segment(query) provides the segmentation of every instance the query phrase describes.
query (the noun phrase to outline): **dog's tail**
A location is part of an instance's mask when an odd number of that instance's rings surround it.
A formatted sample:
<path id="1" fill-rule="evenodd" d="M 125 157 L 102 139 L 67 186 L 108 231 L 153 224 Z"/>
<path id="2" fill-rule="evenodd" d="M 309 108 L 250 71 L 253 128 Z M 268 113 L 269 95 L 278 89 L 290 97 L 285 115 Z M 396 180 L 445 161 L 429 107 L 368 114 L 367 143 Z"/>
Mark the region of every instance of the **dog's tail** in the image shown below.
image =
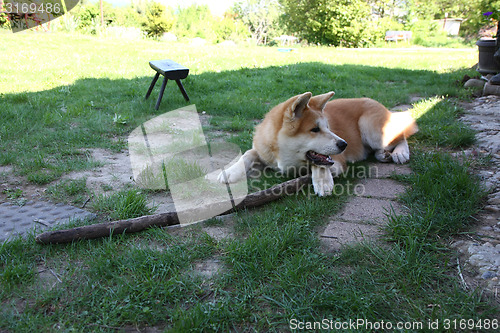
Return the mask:
<path id="1" fill-rule="evenodd" d="M 393 112 L 388 120 L 384 126 L 383 130 L 384 136 L 384 142 L 388 145 L 394 142 L 403 140 L 418 132 L 418 128 L 417 124 L 415 120 L 411 115 L 410 110 L 405 112 Z"/>

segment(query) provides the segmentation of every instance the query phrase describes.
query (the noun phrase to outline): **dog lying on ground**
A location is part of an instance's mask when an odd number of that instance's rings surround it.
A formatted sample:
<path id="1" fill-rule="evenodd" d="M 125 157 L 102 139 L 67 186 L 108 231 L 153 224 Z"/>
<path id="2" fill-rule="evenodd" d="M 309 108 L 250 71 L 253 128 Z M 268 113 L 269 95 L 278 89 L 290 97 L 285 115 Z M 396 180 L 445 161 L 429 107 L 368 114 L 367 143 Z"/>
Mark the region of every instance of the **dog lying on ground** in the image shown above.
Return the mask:
<path id="1" fill-rule="evenodd" d="M 410 156 L 407 138 L 418 131 L 415 121 L 408 112 L 400 112 L 392 113 L 377 101 L 367 98 L 345 99 L 330 100 L 334 92 L 313 96 L 310 91 L 293 97 L 271 109 L 264 118 L 263 122 L 256 127 L 253 142 L 253 148 L 249 150 L 234 164 L 221 173 L 218 178 L 219 181 L 233 183 L 243 179 L 256 161 L 275 168 L 285 173 L 296 173 L 305 169 L 311 173 L 314 192 L 320 196 L 331 195 L 334 186 L 333 178 L 342 174 L 346 169 L 346 162 L 353 162 L 365 159 L 373 151 L 376 159 L 382 162 L 406 163 Z"/>

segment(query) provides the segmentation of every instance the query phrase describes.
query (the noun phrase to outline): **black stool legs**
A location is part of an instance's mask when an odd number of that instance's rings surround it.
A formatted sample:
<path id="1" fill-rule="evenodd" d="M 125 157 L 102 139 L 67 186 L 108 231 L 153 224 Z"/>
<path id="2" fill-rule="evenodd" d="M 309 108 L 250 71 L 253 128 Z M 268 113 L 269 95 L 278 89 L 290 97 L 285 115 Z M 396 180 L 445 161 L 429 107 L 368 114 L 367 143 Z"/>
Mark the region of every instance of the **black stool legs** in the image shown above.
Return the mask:
<path id="1" fill-rule="evenodd" d="M 154 77 L 152 82 L 151 83 L 146 95 L 145 99 L 148 99 L 158 79 L 160 75 L 159 73 L 156 73 L 155 77 Z"/>
<path id="2" fill-rule="evenodd" d="M 157 102 L 156 101 L 155 109 L 158 110 L 168 81 L 169 80 L 165 77 L 164 77 Z M 160 75 L 160 73 L 156 73 L 156 74 L 147 92 L 145 99 L 148 99 Z M 180 80 L 181 79 L 177 79 L 175 80 L 182 94 L 186 101 L 189 101 L 189 98 Z"/>
<path id="3" fill-rule="evenodd" d="M 160 90 L 158 99 L 156 103 L 155 108 L 157 111 L 159 108 L 159 106 L 163 96 L 165 88 L 167 84 L 168 80 L 165 76 L 164 79 L 162 83 L 161 89 Z"/>
<path id="4" fill-rule="evenodd" d="M 180 90 L 184 97 L 187 102 L 189 101 L 189 98 L 186 91 L 185 90 L 182 84 L 180 79 L 177 79 L 176 82 Z"/>

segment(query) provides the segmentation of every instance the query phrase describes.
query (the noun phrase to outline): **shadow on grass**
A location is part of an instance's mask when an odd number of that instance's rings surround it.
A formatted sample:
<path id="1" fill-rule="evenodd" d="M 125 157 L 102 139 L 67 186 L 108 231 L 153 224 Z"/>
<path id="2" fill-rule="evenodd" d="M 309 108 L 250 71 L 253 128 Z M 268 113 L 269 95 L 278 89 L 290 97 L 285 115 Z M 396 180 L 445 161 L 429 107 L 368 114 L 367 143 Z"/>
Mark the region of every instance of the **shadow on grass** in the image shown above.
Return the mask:
<path id="1" fill-rule="evenodd" d="M 148 100 L 143 99 L 155 72 L 149 77 L 116 80 L 87 78 L 77 80 L 74 84 L 43 91 L 0 95 L 0 112 L 2 119 L 0 127 L 0 165 L 13 165 L 16 172 L 34 183 L 41 184 L 49 183 L 67 172 L 91 168 L 95 166 L 85 149 L 92 148 L 103 148 L 118 151 L 126 147 L 124 138 L 133 129 L 148 119 L 186 105 L 185 101 L 174 82 L 169 82 L 159 110 L 153 108 L 158 96 L 160 84 L 159 82 Z M 229 140 L 239 145 L 244 150 L 250 147 L 253 122 L 260 120 L 270 108 L 294 95 L 308 91 L 318 94 L 333 90 L 337 98 L 372 97 L 389 107 L 410 102 L 410 96 L 459 95 L 463 93 L 455 83 L 466 71 L 460 71 L 442 74 L 432 71 L 397 69 L 355 65 L 332 65 L 313 62 L 256 69 L 245 68 L 217 73 L 211 72 L 189 76 L 183 82 L 191 99 L 189 103 L 196 105 L 198 111 L 205 111 L 211 118 L 209 130 L 231 130 L 235 132 Z"/>

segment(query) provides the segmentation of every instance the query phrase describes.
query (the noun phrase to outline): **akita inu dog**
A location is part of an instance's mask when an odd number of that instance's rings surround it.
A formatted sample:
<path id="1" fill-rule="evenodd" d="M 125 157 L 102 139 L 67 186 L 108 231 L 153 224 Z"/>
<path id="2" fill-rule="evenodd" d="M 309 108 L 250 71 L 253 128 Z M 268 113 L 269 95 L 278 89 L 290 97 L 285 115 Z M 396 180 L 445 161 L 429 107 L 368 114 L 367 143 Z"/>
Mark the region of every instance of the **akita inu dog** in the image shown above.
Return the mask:
<path id="1" fill-rule="evenodd" d="M 370 152 L 374 152 L 376 159 L 382 162 L 406 163 L 411 155 L 406 138 L 418 131 L 417 124 L 407 111 L 392 113 L 377 101 L 368 98 L 340 99 L 329 101 L 335 92 L 314 96 L 309 92 L 291 98 L 271 109 L 264 118 L 263 122 L 256 127 L 253 142 L 253 148 L 249 150 L 234 164 L 221 173 L 217 179 L 221 182 L 234 183 L 244 178 L 254 163 L 259 162 L 278 169 L 285 173 L 306 169 L 311 171 L 314 192 L 320 196 L 331 195 L 333 188 L 333 178 L 342 174 L 346 169 L 346 162 L 353 162 L 365 159 Z"/>

